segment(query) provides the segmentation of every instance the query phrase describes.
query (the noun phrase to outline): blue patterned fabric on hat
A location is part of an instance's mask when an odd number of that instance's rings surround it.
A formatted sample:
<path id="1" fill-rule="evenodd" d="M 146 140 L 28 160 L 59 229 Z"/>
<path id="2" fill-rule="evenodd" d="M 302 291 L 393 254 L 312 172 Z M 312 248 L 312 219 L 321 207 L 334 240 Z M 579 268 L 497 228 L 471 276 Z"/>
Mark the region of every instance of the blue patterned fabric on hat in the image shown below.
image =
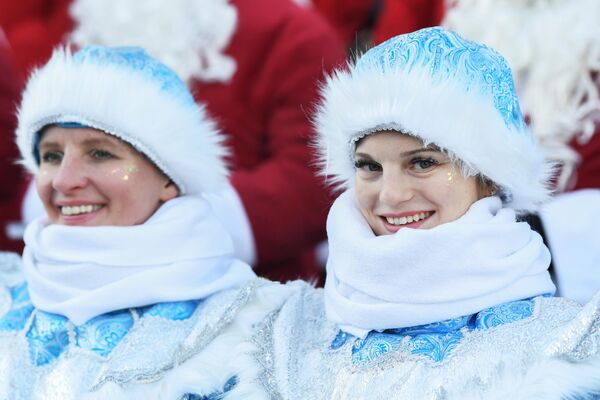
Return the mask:
<path id="1" fill-rule="evenodd" d="M 433 81 L 439 83 L 452 78 L 462 84 L 467 92 L 474 90 L 479 91 L 493 98 L 495 106 L 507 125 L 521 131 L 525 125 L 516 94 L 511 70 L 504 58 L 494 50 L 482 44 L 467 40 L 455 33 L 437 27 L 394 37 L 372 49 L 359 59 L 356 65 L 356 69 L 377 67 L 384 71 L 388 69 L 405 69 L 420 68 L 429 71 Z"/>
<path id="2" fill-rule="evenodd" d="M 92 45 L 84 48 L 74 54 L 73 59 L 79 62 L 88 62 L 92 61 L 99 64 L 116 65 L 131 69 L 150 79 L 160 86 L 163 90 L 181 98 L 189 104 L 194 104 L 194 100 L 185 83 L 170 69 L 165 65 L 147 54 L 145 50 L 139 47 L 132 46 L 116 47 L 108 47 L 96 45 Z"/>

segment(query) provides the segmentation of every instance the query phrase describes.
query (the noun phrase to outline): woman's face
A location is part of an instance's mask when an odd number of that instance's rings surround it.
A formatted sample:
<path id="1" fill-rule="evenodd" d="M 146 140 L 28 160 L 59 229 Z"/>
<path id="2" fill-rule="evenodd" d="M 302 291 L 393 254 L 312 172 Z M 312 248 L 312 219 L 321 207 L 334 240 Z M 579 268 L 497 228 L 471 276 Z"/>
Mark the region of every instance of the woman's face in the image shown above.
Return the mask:
<path id="1" fill-rule="evenodd" d="M 392 234 L 401 229 L 428 229 L 455 220 L 463 215 L 473 203 L 482 197 L 478 179 L 474 177 L 464 178 L 460 172 L 460 168 L 453 164 L 445 154 L 433 148 L 426 148 L 418 139 L 395 132 L 382 132 L 369 135 L 359 142 L 355 152 L 356 176 L 356 192 L 360 210 L 376 235 Z"/>
<path id="2" fill-rule="evenodd" d="M 177 196 L 177 190 L 174 184 L 149 161 L 125 142 L 95 129 L 87 128 L 72 128 L 49 127 L 43 135 L 39 145 L 40 159 L 40 170 L 36 178 L 37 188 L 50 222 L 54 224 L 85 226 L 125 226 L 141 224 L 149 218 L 162 203 Z"/>

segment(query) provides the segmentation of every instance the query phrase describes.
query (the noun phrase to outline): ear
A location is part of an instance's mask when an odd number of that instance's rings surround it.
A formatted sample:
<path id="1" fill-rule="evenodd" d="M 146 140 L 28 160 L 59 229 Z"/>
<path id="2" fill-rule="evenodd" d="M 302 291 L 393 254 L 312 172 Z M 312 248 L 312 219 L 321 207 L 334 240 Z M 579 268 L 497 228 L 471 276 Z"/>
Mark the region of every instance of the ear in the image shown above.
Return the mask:
<path id="1" fill-rule="evenodd" d="M 160 199 L 163 203 L 176 197 L 179 195 L 179 191 L 176 185 L 170 180 L 164 185 L 164 186 L 161 191 L 160 195 Z"/>
<path id="2" fill-rule="evenodd" d="M 498 188 L 496 184 L 490 180 L 485 178 L 478 178 L 478 191 L 479 199 L 481 199 L 485 197 L 489 197 L 493 196 L 498 192 Z"/>

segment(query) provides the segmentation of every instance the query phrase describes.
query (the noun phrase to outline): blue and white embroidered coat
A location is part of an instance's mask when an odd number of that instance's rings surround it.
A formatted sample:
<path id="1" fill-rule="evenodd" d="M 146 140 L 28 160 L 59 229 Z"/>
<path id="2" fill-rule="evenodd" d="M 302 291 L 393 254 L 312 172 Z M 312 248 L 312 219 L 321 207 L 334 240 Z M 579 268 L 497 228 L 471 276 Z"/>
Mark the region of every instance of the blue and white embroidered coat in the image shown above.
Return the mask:
<path id="1" fill-rule="evenodd" d="M 36 309 L 30 301 L 27 286 L 20 273 L 20 258 L 14 254 L 0 253 L 0 400 L 36 399 L 112 399 L 216 400 L 224 398 L 245 398 L 243 386 L 237 385 L 240 380 L 248 380 L 244 371 L 239 371 L 239 361 L 228 354 L 243 353 L 243 344 L 250 337 L 254 324 L 262 320 L 271 311 L 280 307 L 291 290 L 283 286 L 271 284 L 261 279 L 253 280 L 240 289 L 225 291 L 201 300 L 155 304 L 144 307 L 116 311 L 96 317 L 82 325 L 76 326 L 65 317 Z"/>
<path id="2" fill-rule="evenodd" d="M 362 340 L 341 331 L 325 318 L 322 291 L 296 283 L 301 289 L 287 300 L 282 309 L 272 312 L 257 328 L 252 340 L 256 362 L 260 367 L 254 379 L 262 384 L 262 398 L 275 399 L 329 400 L 342 399 L 464 400 L 471 399 L 562 399 L 569 395 L 576 399 L 600 399 L 600 293 L 584 308 L 570 300 L 548 296 L 542 296 L 499 305 L 465 317 L 422 326 L 370 333 Z M 585 397 L 594 393 L 599 397 Z"/>

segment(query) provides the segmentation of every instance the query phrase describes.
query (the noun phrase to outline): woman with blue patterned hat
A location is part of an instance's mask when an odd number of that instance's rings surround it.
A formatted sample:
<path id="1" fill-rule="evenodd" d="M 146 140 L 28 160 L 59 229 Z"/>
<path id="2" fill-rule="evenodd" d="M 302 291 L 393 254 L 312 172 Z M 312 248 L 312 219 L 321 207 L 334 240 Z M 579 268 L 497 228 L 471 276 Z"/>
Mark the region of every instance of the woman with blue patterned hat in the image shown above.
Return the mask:
<path id="1" fill-rule="evenodd" d="M 554 297 L 555 288 L 547 270 L 551 257 L 540 236 L 515 217 L 520 212 L 530 210 L 547 198 L 552 165 L 548 164 L 524 122 L 515 93 L 510 68 L 496 51 L 437 27 L 398 36 L 364 53 L 355 64 L 332 75 L 322 90 L 323 99 L 316 117 L 323 173 L 330 182 L 345 189 L 332 206 L 327 223 L 329 250 L 326 284 L 323 291 L 306 287 L 288 299 L 282 309 L 264 320 L 252 341 L 258 365 L 256 377 L 263 385 L 262 392 L 267 398 L 312 399 L 555 399 L 600 393 L 600 294 L 583 308 L 573 301 Z"/>
<path id="2" fill-rule="evenodd" d="M 34 221 L 26 228 L 24 257 L 3 253 L 0 259 L 0 397 L 4 399 L 214 399 L 227 393 L 235 397 L 240 390 L 236 382 L 244 375 L 223 362 L 220 368 L 208 367 L 203 360 L 234 346 L 251 328 L 253 321 L 264 317 L 288 292 L 282 287 L 263 288 L 265 282 L 257 279 L 249 266 L 234 257 L 232 241 L 202 196 L 216 192 L 228 180 L 221 134 L 197 105 L 183 82 L 169 69 L 139 48 L 90 46 L 74 53 L 59 48 L 47 64 L 33 73 L 25 89 L 18 115 L 17 141 L 24 163 L 33 174 L 47 216 Z"/>

